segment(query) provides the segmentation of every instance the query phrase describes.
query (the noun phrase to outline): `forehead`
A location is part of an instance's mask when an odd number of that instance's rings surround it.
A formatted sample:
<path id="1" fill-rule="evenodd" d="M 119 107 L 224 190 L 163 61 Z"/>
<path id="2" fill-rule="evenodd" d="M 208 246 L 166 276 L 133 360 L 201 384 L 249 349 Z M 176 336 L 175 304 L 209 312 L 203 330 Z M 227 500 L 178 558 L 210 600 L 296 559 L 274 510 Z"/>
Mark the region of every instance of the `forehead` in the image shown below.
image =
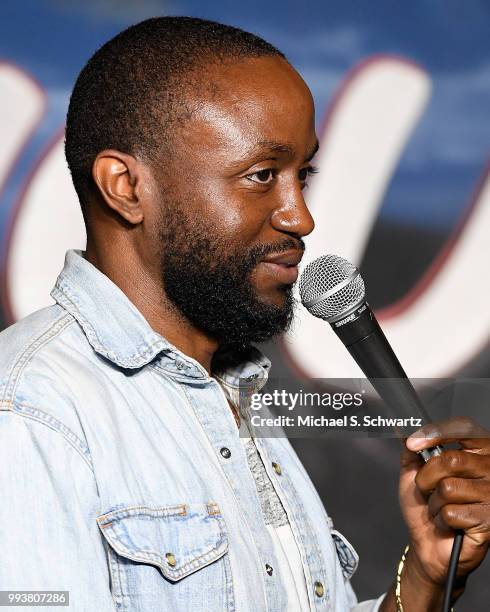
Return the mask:
<path id="1" fill-rule="evenodd" d="M 242 157 L 265 142 L 287 143 L 300 155 L 311 148 L 316 139 L 314 127 L 314 107 L 311 93 L 299 74 L 281 57 L 261 57 L 210 67 L 202 78 L 203 87 L 190 93 L 190 102 L 194 110 L 179 133 L 182 145 L 197 148 L 202 155 L 215 157 Z"/>

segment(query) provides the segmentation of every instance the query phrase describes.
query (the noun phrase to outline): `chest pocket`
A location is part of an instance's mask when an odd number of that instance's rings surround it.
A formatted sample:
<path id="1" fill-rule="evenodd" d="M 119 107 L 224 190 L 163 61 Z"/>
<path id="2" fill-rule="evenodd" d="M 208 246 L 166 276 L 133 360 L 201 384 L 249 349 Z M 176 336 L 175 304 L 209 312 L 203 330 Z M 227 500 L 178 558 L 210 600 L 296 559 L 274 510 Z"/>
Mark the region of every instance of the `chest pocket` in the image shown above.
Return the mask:
<path id="1" fill-rule="evenodd" d="M 165 507 L 130 506 L 113 510 L 97 517 L 97 522 L 107 544 L 108 560 L 111 579 L 111 587 L 116 609 L 122 612 L 165 612 L 169 610 L 187 610 L 195 612 L 229 611 L 234 609 L 231 570 L 228 555 L 228 542 L 225 522 L 216 503 L 202 504 L 187 504 Z"/>
<path id="2" fill-rule="evenodd" d="M 355 549 L 343 534 L 333 528 L 333 522 L 330 516 L 327 516 L 327 522 L 341 567 L 343 576 L 345 580 L 350 580 L 358 568 L 359 561 L 359 557 Z"/>

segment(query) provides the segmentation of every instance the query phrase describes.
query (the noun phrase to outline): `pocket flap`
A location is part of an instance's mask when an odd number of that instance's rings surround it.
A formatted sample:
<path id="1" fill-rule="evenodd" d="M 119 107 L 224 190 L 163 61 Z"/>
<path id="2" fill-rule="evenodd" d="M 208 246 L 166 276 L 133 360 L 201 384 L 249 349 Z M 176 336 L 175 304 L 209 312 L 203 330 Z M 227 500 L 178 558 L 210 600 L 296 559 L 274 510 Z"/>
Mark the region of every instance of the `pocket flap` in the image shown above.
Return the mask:
<path id="1" fill-rule="evenodd" d="M 131 506 L 112 510 L 97 517 L 99 528 L 110 546 L 120 555 L 128 559 L 157 566 L 168 580 L 176 581 L 213 562 L 225 554 L 229 548 L 224 521 L 217 504 L 211 502 L 207 504 L 185 504 L 165 507 Z"/>
<path id="2" fill-rule="evenodd" d="M 331 533 L 335 545 L 342 570 L 343 575 L 346 580 L 350 579 L 357 569 L 359 561 L 359 556 L 350 542 L 338 531 L 332 528 Z"/>

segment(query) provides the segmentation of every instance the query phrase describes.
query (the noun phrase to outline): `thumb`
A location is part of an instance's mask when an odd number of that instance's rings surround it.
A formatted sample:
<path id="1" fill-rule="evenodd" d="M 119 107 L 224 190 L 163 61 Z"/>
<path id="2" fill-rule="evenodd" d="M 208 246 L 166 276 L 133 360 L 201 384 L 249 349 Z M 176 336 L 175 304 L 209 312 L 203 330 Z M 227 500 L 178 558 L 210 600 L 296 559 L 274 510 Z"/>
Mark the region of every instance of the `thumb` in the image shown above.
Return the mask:
<path id="1" fill-rule="evenodd" d="M 399 488 L 400 500 L 403 505 L 411 506 L 420 504 L 422 500 L 420 493 L 415 484 L 415 478 L 418 471 L 424 463 L 422 458 L 416 453 L 409 450 L 406 446 L 406 439 L 403 439 L 400 455 L 400 475 Z"/>
<path id="2" fill-rule="evenodd" d="M 406 445 L 407 438 L 403 438 L 401 441 L 400 464 L 402 474 L 407 472 L 411 472 L 413 471 L 417 472 L 424 463 L 422 458 L 419 454 L 408 449 Z"/>
<path id="3" fill-rule="evenodd" d="M 399 500 L 402 514 L 409 530 L 412 538 L 418 533 L 423 535 L 423 530 L 429 519 L 427 504 L 416 484 L 417 471 L 423 466 L 423 460 L 418 454 L 411 451 L 405 446 L 405 440 L 402 440 L 402 445 L 400 458 Z"/>

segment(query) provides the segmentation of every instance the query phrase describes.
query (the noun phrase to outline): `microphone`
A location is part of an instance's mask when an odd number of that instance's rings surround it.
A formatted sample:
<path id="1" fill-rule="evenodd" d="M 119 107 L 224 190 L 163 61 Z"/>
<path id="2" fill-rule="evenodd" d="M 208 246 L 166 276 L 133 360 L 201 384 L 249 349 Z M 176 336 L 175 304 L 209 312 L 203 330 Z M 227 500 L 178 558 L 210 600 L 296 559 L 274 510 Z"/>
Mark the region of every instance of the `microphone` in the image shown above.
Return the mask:
<path id="1" fill-rule="evenodd" d="M 334 255 L 326 255 L 318 258 L 306 266 L 298 284 L 302 303 L 311 314 L 328 322 L 383 400 L 392 406 L 399 406 L 416 413 L 426 422 L 430 422 L 430 418 L 377 321 L 365 298 L 365 285 L 358 269 L 345 259 Z M 442 612 L 451 610 L 451 598 L 464 535 L 464 530 L 458 529 L 455 533 L 449 562 L 442 608 Z M 442 446 L 437 446 L 418 452 L 426 462 L 433 456 L 440 455 L 443 451 Z"/>
<path id="2" fill-rule="evenodd" d="M 364 282 L 359 271 L 353 264 L 342 258 L 335 255 L 323 255 L 307 265 L 300 278 L 299 289 L 302 303 L 312 315 L 327 321 L 371 383 L 381 398 L 390 406 L 403 409 L 407 414 L 418 415 L 426 424 L 431 420 L 424 406 L 391 347 L 366 300 Z M 433 456 L 441 454 L 443 449 L 439 446 L 421 450 L 420 454 L 426 462 Z"/>

